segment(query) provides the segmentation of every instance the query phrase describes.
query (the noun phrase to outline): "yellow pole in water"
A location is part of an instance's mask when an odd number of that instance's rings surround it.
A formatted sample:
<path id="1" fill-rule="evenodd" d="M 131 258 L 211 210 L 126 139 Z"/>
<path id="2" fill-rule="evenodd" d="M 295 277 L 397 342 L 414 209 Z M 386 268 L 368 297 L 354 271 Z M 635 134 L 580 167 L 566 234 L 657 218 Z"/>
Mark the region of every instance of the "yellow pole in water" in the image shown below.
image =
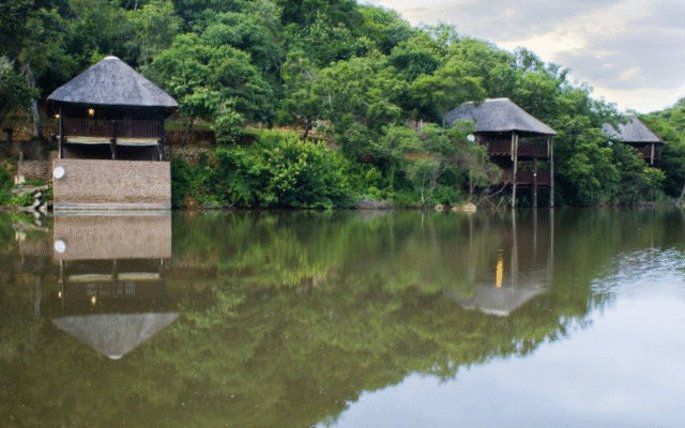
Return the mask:
<path id="1" fill-rule="evenodd" d="M 503 284 L 504 268 L 504 261 L 502 255 L 500 254 L 497 261 L 496 268 L 496 288 L 502 288 Z"/>

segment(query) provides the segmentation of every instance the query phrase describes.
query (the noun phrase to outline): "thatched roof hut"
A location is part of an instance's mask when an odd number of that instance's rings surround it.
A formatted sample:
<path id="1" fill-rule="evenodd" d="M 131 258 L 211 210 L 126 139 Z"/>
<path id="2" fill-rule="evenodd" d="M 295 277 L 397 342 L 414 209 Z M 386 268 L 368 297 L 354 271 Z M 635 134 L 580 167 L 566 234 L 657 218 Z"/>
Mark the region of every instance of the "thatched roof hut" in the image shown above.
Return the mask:
<path id="1" fill-rule="evenodd" d="M 178 313 L 166 313 L 118 314 L 103 314 L 80 316 L 68 316 L 51 320 L 59 329 L 69 334 L 112 360 L 118 360 L 166 328 L 178 318 Z"/>
<path id="2" fill-rule="evenodd" d="M 85 106 L 134 107 L 162 108 L 171 111 L 178 109 L 178 104 L 170 95 L 115 56 L 108 56 L 54 91 L 48 98 L 48 102 Z"/>
<path id="3" fill-rule="evenodd" d="M 487 99 L 479 104 L 472 102 L 467 102 L 446 114 L 444 118 L 445 124 L 450 126 L 459 121 L 473 121 L 476 127 L 476 133 L 494 133 L 515 132 L 523 134 L 529 134 L 553 136 L 557 133 L 550 127 L 528 113 L 508 98 Z"/>
<path id="4" fill-rule="evenodd" d="M 663 144 L 663 141 L 655 134 L 642 122 L 635 115 L 629 115 L 627 123 L 622 123 L 615 127 L 608 123 L 603 125 L 602 129 L 608 137 L 630 144 Z"/>

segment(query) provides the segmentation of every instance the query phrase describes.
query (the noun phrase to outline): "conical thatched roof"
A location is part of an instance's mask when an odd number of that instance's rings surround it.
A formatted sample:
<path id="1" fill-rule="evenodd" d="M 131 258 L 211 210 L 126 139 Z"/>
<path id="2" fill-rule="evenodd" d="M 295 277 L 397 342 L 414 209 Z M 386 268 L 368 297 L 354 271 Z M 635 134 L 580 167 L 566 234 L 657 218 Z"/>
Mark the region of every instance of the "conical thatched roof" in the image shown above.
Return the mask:
<path id="1" fill-rule="evenodd" d="M 458 121 L 465 120 L 469 120 L 474 122 L 478 133 L 498 132 L 515 132 L 545 135 L 556 135 L 556 132 L 550 127 L 528 113 L 516 104 L 507 98 L 498 98 L 494 99 L 486 99 L 483 103 L 479 104 L 472 102 L 467 102 L 446 114 L 444 118 L 446 124 L 450 126 Z"/>
<path id="2" fill-rule="evenodd" d="M 52 322 L 61 330 L 69 334 L 111 359 L 118 360 L 174 322 L 178 318 L 178 313 L 145 313 L 143 314 L 104 314 L 80 316 L 69 316 L 53 319 Z"/>
<path id="3" fill-rule="evenodd" d="M 155 107 L 173 109 L 178 107 L 177 103 L 172 97 L 118 58 L 113 56 L 108 56 L 56 90 L 48 97 L 48 101 L 63 103 L 79 104 L 93 106 Z"/>
<path id="4" fill-rule="evenodd" d="M 614 127 L 610 124 L 604 124 L 602 128 L 605 134 L 610 137 L 628 143 L 662 143 L 663 141 L 657 136 L 643 123 L 635 116 L 633 115 L 628 116 L 628 123 L 623 124 L 619 124 L 617 128 Z"/>

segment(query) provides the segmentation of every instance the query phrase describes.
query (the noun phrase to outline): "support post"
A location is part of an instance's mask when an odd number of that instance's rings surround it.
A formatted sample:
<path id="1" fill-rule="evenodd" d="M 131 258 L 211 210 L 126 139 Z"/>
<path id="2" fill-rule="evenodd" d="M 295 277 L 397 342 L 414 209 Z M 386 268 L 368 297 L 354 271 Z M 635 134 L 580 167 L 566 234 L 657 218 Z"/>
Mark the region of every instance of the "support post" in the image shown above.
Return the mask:
<path id="1" fill-rule="evenodd" d="M 518 276 L 519 272 L 518 257 L 518 245 L 517 222 L 517 215 L 516 211 L 512 211 L 512 242 L 511 265 L 510 269 L 512 278 L 511 285 L 515 288 L 518 284 Z"/>
<path id="2" fill-rule="evenodd" d="M 160 129 L 159 135 L 160 137 L 158 141 L 159 162 L 164 160 L 164 150 L 165 136 L 164 121 L 162 120 L 159 125 Z"/>
<path id="3" fill-rule="evenodd" d="M 533 163 L 533 208 L 537 210 L 538 202 L 538 171 L 537 158 L 534 158 Z"/>
<path id="4" fill-rule="evenodd" d="M 553 278 L 554 266 L 554 248 L 555 238 L 554 234 L 555 222 L 555 215 L 554 210 L 550 210 L 549 215 L 549 247 L 548 252 L 547 271 L 548 285 L 550 284 Z"/>
<path id="5" fill-rule="evenodd" d="M 655 145 L 653 142 L 651 145 L 650 166 L 651 164 L 652 166 L 654 165 L 655 157 Z"/>
<path id="6" fill-rule="evenodd" d="M 549 170 L 550 178 L 550 208 L 554 208 L 555 204 L 554 199 L 555 186 L 554 175 L 554 152 L 553 137 L 548 135 L 548 142 L 550 157 L 550 172 Z"/>
<path id="7" fill-rule="evenodd" d="M 512 194 L 512 208 L 515 209 L 516 207 L 517 185 L 518 158 L 518 135 L 515 131 L 512 135 L 512 144 L 513 170 L 512 183 L 513 181 Z"/>
<path id="8" fill-rule="evenodd" d="M 113 119 L 111 122 L 111 132 L 110 147 L 112 159 L 115 160 L 116 158 L 116 153 L 117 131 L 117 122 Z"/>
<path id="9" fill-rule="evenodd" d="M 59 110 L 59 134 L 58 155 L 59 159 L 64 159 L 64 141 L 65 137 L 64 122 L 62 107 L 60 107 Z"/>
<path id="10" fill-rule="evenodd" d="M 60 259 L 59 262 L 59 279 L 58 281 L 60 290 L 59 292 L 60 300 L 60 304 L 63 309 L 64 305 L 65 296 L 64 271 L 64 261 Z"/>
<path id="11" fill-rule="evenodd" d="M 538 249 L 538 212 L 537 207 L 534 207 L 532 216 L 533 220 L 533 250 L 534 258 L 537 259 Z"/>

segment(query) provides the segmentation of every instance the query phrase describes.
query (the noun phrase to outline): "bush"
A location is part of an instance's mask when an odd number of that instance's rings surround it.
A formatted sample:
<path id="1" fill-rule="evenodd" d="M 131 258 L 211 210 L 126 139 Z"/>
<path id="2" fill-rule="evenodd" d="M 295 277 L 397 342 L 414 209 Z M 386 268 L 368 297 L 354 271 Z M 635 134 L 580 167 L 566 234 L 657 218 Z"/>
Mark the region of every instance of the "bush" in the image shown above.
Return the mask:
<path id="1" fill-rule="evenodd" d="M 3 165 L 0 165 L 0 205 L 7 205 L 11 198 L 11 194 L 12 180 L 11 175 L 3 167 Z"/>
<path id="2" fill-rule="evenodd" d="M 302 141 L 296 133 L 268 131 L 261 134 L 257 142 L 249 147 L 236 146 L 217 149 L 217 160 L 216 179 L 214 183 L 215 194 L 227 203 L 245 207 L 329 208 L 350 206 L 353 202 L 351 187 L 349 183 L 349 163 L 338 153 L 329 149 L 322 143 L 313 143 Z"/>
<path id="3" fill-rule="evenodd" d="M 239 113 L 231 109 L 227 109 L 217 115 L 212 126 L 216 140 L 218 145 L 225 145 L 237 142 L 243 133 L 245 118 Z"/>
<path id="4" fill-rule="evenodd" d="M 214 173 L 213 168 L 207 158 L 201 158 L 195 165 L 181 160 L 175 160 L 171 163 L 172 183 L 172 205 L 177 208 L 181 207 L 194 208 L 192 207 L 213 208 L 219 208 L 223 206 L 220 200 L 213 195 L 211 189 L 211 185 Z"/>
<path id="5" fill-rule="evenodd" d="M 613 161 L 618 166 L 620 173 L 620 191 L 617 193 L 616 200 L 619 204 L 626 205 L 633 205 L 648 201 L 653 201 L 658 197 L 665 179 L 664 172 L 658 169 L 650 167 L 645 161 L 639 158 L 635 149 L 625 144 L 617 144 L 613 146 Z"/>

